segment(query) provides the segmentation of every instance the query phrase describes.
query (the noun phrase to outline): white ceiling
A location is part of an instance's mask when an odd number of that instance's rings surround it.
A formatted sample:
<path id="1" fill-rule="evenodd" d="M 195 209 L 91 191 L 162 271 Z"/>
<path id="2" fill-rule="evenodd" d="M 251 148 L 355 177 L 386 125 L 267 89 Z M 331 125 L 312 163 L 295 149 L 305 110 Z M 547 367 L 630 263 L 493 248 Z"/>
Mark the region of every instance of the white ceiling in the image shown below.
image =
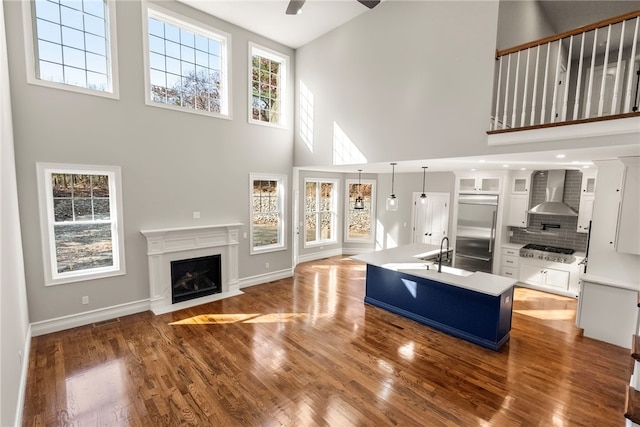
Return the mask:
<path id="1" fill-rule="evenodd" d="M 368 8 L 354 0 L 306 0 L 301 13 L 297 15 L 286 15 L 285 13 L 289 0 L 178 0 L 190 6 L 292 48 L 298 48 L 369 10 Z"/>

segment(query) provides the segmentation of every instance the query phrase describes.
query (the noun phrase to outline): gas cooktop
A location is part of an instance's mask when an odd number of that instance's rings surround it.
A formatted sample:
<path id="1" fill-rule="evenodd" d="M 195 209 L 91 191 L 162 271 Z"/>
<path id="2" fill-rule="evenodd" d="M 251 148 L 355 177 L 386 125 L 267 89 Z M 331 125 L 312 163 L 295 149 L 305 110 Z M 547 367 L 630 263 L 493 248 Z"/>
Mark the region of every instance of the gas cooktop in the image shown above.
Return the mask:
<path id="1" fill-rule="evenodd" d="M 527 258 L 534 258 L 546 260 L 563 263 L 572 263 L 575 259 L 575 249 L 558 247 L 536 244 L 528 244 L 520 249 L 520 256 Z"/>

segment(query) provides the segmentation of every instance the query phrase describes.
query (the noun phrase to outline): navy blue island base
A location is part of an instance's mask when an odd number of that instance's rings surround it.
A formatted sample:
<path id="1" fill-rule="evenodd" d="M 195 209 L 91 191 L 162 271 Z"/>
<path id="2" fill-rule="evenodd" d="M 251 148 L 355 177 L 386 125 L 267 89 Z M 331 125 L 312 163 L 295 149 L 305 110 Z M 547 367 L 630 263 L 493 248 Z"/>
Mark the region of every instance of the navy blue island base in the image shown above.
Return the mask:
<path id="1" fill-rule="evenodd" d="M 512 316 L 513 294 L 513 285 L 499 295 L 488 294 L 389 269 L 367 263 L 366 278 L 366 291 L 365 302 L 424 324 L 454 336 L 495 351 L 499 350 L 501 346 L 509 340 Z"/>

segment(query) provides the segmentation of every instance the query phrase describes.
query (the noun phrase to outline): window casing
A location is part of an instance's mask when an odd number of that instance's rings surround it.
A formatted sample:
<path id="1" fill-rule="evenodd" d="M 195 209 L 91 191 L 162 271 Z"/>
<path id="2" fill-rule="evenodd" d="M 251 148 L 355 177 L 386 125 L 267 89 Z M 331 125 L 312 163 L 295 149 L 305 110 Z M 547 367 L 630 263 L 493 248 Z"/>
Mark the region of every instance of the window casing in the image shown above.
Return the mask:
<path id="1" fill-rule="evenodd" d="M 286 175 L 260 174 L 250 174 L 250 196 L 251 204 L 250 208 L 251 216 L 250 226 L 251 246 L 251 254 L 255 254 L 282 250 L 286 249 L 285 227 L 286 185 Z"/>
<path id="2" fill-rule="evenodd" d="M 23 2 L 23 13 L 27 67 L 27 82 L 34 84 L 88 94 L 112 98 L 118 98 L 116 22 L 115 1 L 90 0 L 62 1 L 37 0 Z"/>
<path id="3" fill-rule="evenodd" d="M 37 163 L 37 173 L 45 278 L 45 285 L 55 285 L 125 274 L 125 264 L 123 230 L 121 192 L 121 176 L 119 167 L 103 166 L 91 166 Z"/>
<path id="4" fill-rule="evenodd" d="M 304 246 L 308 247 L 325 244 L 337 243 L 337 232 L 336 228 L 338 192 L 339 181 L 326 179 L 317 179 L 305 178 L 304 212 L 305 210 Z"/>
<path id="5" fill-rule="evenodd" d="M 280 127 L 285 127 L 286 108 L 286 84 L 288 76 L 289 58 L 285 55 L 249 42 L 249 123 L 259 124 Z"/>
<path id="6" fill-rule="evenodd" d="M 357 180 L 350 180 L 346 180 L 345 197 L 346 208 L 345 209 L 345 242 L 374 242 L 375 230 L 374 226 L 375 220 L 375 180 L 361 180 L 359 185 Z M 364 202 L 364 209 L 354 209 L 355 201 L 360 194 Z"/>
<path id="7" fill-rule="evenodd" d="M 148 3 L 143 3 L 143 36 L 145 51 L 145 99 L 147 105 L 230 119 L 230 53 L 228 49 L 232 39 L 229 34 Z"/>

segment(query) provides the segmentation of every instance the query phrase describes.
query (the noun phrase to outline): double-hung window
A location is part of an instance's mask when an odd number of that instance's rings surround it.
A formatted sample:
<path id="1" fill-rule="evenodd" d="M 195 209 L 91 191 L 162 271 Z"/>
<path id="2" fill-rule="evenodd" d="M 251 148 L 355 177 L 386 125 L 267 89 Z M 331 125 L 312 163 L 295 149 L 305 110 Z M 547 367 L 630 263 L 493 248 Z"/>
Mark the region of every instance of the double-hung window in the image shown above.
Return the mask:
<path id="1" fill-rule="evenodd" d="M 249 123 L 271 125 L 281 127 L 285 127 L 285 109 L 286 85 L 288 69 L 288 56 L 260 46 L 250 42 L 249 46 L 250 56 L 250 68 L 249 72 L 250 80 Z"/>
<path id="2" fill-rule="evenodd" d="M 120 167 L 98 166 L 84 166 L 38 163 L 37 167 L 41 225 L 45 271 L 45 286 L 125 274 L 125 265 L 122 215 Z"/>
<path id="3" fill-rule="evenodd" d="M 310 246 L 337 242 L 337 237 L 336 229 L 338 180 L 318 179 L 306 178 L 305 183 L 305 247 Z"/>
<path id="4" fill-rule="evenodd" d="M 115 19 L 115 1 L 95 0 L 36 0 L 23 2 L 23 11 L 27 53 L 27 78 L 29 82 L 35 84 L 114 98 L 118 97 Z"/>
<path id="5" fill-rule="evenodd" d="M 230 35 L 214 28 L 178 15 L 172 12 L 148 3 L 143 3 L 144 15 L 144 27 L 146 102 L 149 105 L 213 116 L 221 118 L 230 118 L 229 93 L 229 55 Z"/>
<path id="6" fill-rule="evenodd" d="M 285 197 L 286 175 L 256 174 L 250 174 L 250 183 L 251 217 L 250 227 L 251 241 L 251 253 L 254 254 L 286 249 L 285 238 Z"/>
<path id="7" fill-rule="evenodd" d="M 346 180 L 346 197 L 347 209 L 346 207 L 345 241 L 358 242 L 374 242 L 374 236 L 375 202 L 375 180 Z M 355 204 L 358 197 L 362 198 L 363 202 L 363 209 L 355 209 Z"/>

